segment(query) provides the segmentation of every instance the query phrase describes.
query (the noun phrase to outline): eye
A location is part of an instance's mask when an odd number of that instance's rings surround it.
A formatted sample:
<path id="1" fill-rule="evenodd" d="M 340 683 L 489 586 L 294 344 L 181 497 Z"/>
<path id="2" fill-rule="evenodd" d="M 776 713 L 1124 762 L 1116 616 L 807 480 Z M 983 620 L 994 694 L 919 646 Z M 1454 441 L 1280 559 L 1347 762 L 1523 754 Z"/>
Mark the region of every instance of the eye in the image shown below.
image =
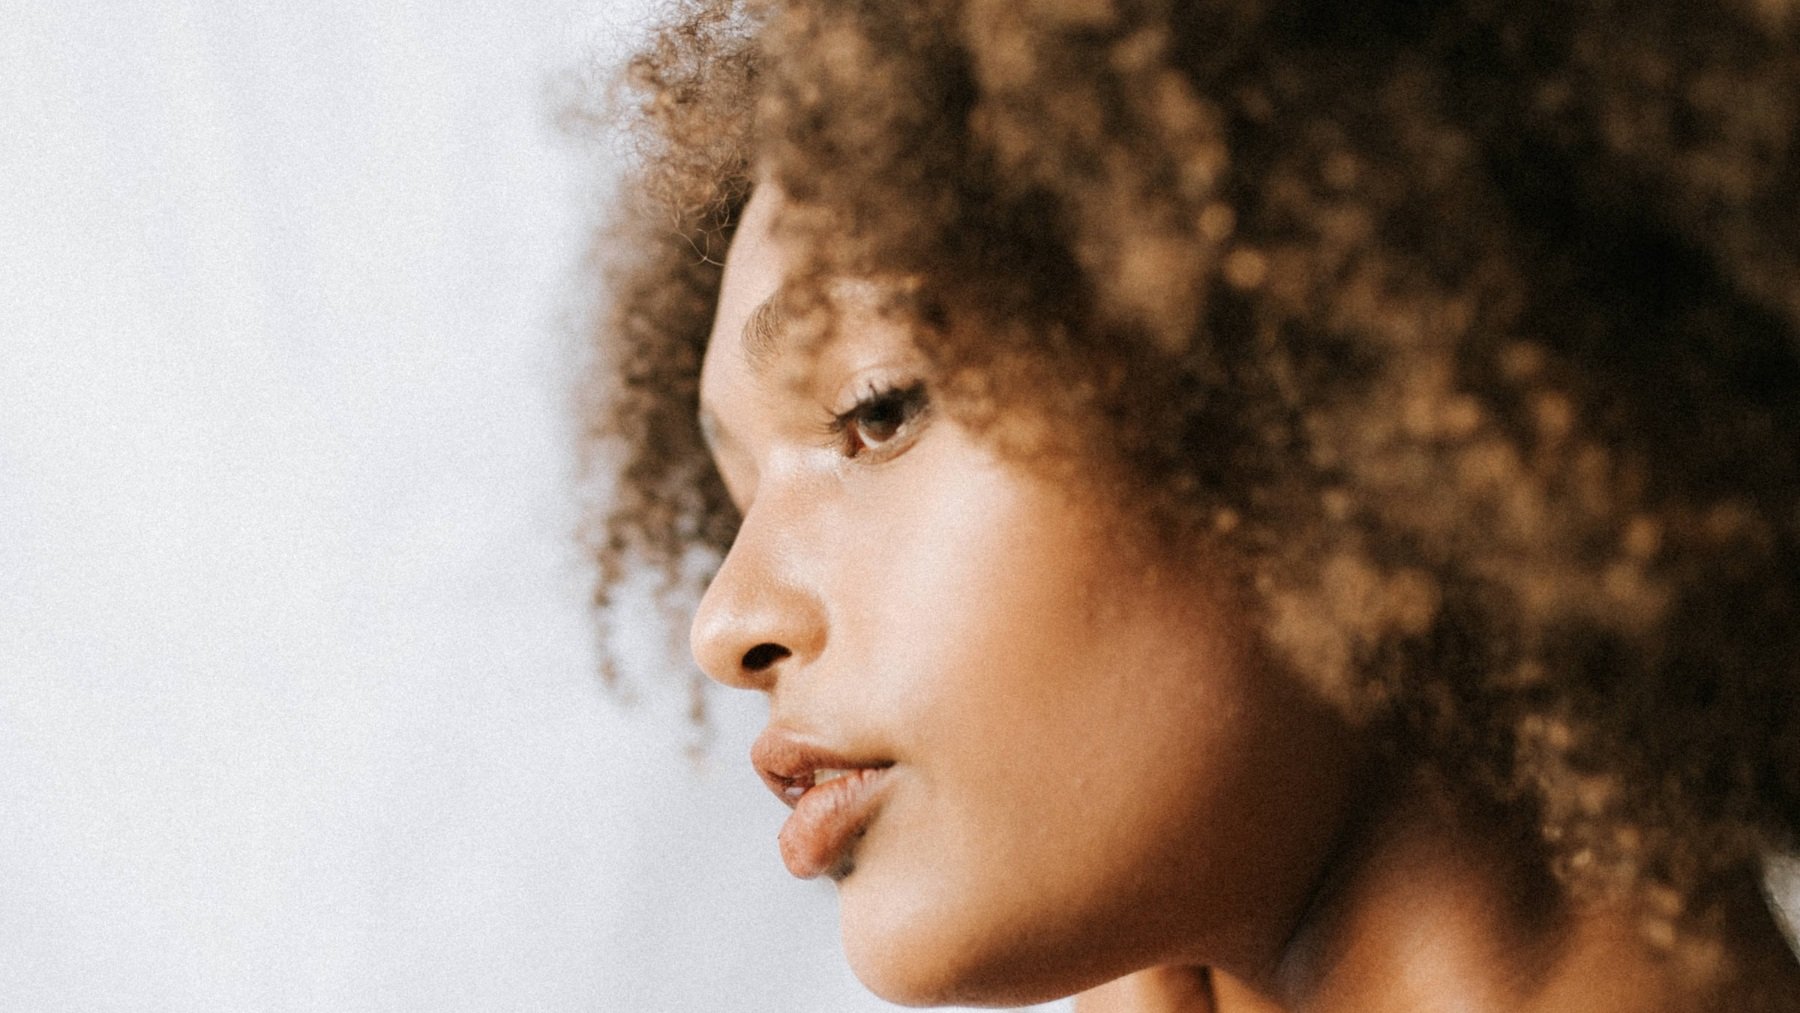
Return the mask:
<path id="1" fill-rule="evenodd" d="M 833 418 L 831 429 L 841 442 L 840 451 L 846 458 L 856 458 L 866 452 L 880 452 L 899 447 L 915 428 L 928 407 L 928 399 L 922 382 L 905 386 L 872 387 L 849 409 Z"/>

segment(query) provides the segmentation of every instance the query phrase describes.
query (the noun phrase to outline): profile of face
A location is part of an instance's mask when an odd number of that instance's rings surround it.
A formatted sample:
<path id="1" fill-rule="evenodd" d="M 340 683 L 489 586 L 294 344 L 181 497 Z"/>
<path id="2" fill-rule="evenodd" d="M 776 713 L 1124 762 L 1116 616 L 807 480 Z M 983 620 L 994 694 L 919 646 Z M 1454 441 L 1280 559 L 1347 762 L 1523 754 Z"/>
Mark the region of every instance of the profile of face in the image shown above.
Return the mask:
<path id="1" fill-rule="evenodd" d="M 1218 573 L 1124 548 L 1106 507 L 997 452 L 933 402 L 930 370 L 901 322 L 850 308 L 837 336 L 815 354 L 786 342 L 776 296 L 788 268 L 775 227 L 784 206 L 778 190 L 764 185 L 747 208 L 730 252 L 701 378 L 702 423 L 743 523 L 691 626 L 692 652 L 712 679 L 767 694 L 771 722 L 752 755 L 768 784 L 795 809 L 779 844 L 790 871 L 836 879 L 846 949 L 856 974 L 877 994 L 906 1004 L 1043 1001 L 1144 967 L 1177 962 L 1251 968 L 1270 960 L 1310 895 L 1353 798 L 1354 738 L 1339 718 L 1264 659 Z"/>

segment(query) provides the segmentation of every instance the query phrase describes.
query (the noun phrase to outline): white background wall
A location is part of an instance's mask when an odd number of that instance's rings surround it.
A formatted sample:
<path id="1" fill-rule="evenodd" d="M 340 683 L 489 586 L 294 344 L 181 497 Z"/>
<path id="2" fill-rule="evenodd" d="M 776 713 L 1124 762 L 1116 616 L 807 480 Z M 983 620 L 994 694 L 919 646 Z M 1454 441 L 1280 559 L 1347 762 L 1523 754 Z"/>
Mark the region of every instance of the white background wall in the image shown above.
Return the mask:
<path id="1" fill-rule="evenodd" d="M 789 880 L 773 846 L 782 810 L 750 772 L 744 751 L 761 717 L 754 699 L 721 701 L 715 749 L 693 763 L 680 679 L 641 679 L 630 707 L 599 688 L 571 529 L 563 403 L 579 255 L 597 183 L 592 158 L 554 135 L 545 83 L 585 53 L 615 51 L 640 17 L 640 0 L 439 0 L 103 3 L 0 0 L 0 1009 L 11 1011 L 850 1011 L 879 1009 L 843 967 L 829 887 Z"/>

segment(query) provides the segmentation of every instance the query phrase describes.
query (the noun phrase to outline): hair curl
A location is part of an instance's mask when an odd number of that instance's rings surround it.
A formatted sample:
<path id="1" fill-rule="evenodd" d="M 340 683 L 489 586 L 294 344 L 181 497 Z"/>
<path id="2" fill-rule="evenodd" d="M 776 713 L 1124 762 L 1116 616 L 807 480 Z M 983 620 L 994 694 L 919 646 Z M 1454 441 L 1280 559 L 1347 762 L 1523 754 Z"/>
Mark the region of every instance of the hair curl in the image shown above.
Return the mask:
<path id="1" fill-rule="evenodd" d="M 603 239 L 610 295 L 586 402 L 590 465 L 623 474 L 610 499 L 590 504 L 601 610 L 636 560 L 681 583 L 691 547 L 726 548 L 737 521 L 696 428 L 697 375 L 732 226 L 757 178 L 782 186 L 806 277 L 905 277 L 924 352 L 956 386 L 959 410 L 977 421 L 1053 412 L 1077 457 L 1103 462 L 1123 504 L 1163 533 L 1225 546 L 1279 655 L 1352 710 L 1385 718 L 1418 762 L 1532 814 L 1567 884 L 1641 898 L 1671 924 L 1709 884 L 1795 842 L 1800 823 L 1800 242 L 1800 6 L 1785 0 L 1721 0 L 1705 12 L 1642 0 L 1303 3 L 1296 0 L 767 0 L 687 0 L 628 67 L 640 155 L 616 227 Z"/>

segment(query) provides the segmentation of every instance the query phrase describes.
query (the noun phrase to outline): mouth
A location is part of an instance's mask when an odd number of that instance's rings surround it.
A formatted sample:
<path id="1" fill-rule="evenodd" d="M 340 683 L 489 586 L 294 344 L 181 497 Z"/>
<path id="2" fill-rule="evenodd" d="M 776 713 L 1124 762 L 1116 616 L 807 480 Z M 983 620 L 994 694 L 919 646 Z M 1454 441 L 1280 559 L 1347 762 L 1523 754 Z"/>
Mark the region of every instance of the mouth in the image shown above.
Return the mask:
<path id="1" fill-rule="evenodd" d="M 780 728 L 769 728 L 752 748 L 752 761 L 765 783 L 793 812 L 780 831 L 779 845 L 784 864 L 796 878 L 811 879 L 825 874 L 838 881 L 851 873 L 853 850 L 878 810 L 893 760 L 857 760 L 806 741 Z"/>

